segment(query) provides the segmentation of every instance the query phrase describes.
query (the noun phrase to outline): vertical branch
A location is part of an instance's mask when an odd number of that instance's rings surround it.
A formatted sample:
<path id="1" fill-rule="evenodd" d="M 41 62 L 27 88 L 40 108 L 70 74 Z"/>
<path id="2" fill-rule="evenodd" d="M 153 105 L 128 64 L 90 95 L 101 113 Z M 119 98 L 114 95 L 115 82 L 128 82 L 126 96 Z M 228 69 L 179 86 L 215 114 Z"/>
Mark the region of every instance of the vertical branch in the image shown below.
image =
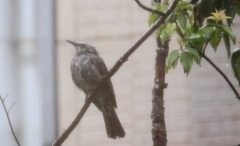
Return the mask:
<path id="1" fill-rule="evenodd" d="M 168 54 L 169 48 L 169 41 L 165 41 L 165 43 L 166 44 L 162 45 L 159 37 L 157 37 L 157 45 L 158 49 L 156 51 L 157 55 L 156 53 L 155 71 L 154 86 L 152 93 L 153 96 L 152 101 L 152 111 L 151 115 L 152 121 L 152 136 L 154 144 L 154 146 L 166 146 L 167 142 L 167 138 L 165 122 L 164 117 L 164 99 L 163 101 L 164 93 L 164 88 L 168 87 L 167 86 L 167 84 L 165 82 L 165 74 L 166 58 Z"/>
<path id="2" fill-rule="evenodd" d="M 166 40 L 163 45 L 159 36 L 156 36 L 157 46 L 156 55 L 155 70 L 154 87 L 152 93 L 152 111 L 151 115 L 152 121 L 152 132 L 153 146 L 166 146 L 167 144 L 167 136 L 165 123 L 164 106 L 164 88 L 168 87 L 167 86 L 165 82 L 165 73 L 166 59 L 168 55 L 169 49 L 169 40 Z M 179 0 L 175 0 L 172 4 L 171 9 L 172 7 L 174 11 L 175 8 Z M 154 3 L 158 3 L 162 1 L 159 0 L 153 0 Z M 169 1 L 165 0 L 164 1 L 164 3 L 168 4 L 167 2 Z"/>

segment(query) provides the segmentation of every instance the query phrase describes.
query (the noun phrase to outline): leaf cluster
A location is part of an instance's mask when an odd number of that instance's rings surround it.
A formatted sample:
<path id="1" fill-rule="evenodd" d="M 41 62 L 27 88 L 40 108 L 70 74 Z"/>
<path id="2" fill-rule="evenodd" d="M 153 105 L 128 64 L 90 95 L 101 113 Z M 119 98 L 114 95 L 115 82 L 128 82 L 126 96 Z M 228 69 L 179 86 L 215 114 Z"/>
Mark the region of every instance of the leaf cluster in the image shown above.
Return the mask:
<path id="1" fill-rule="evenodd" d="M 236 14 L 240 15 L 240 1 L 238 0 L 202 0 L 195 4 L 194 9 L 194 16 L 196 20 L 201 27 L 201 22 L 206 18 L 212 14 L 215 10 L 215 9 L 220 10 L 227 10 L 223 13 L 225 13 L 225 15 L 230 17 L 233 19 L 227 19 L 228 26 L 230 26 L 232 24 Z"/>
<path id="2" fill-rule="evenodd" d="M 183 68 L 185 74 L 188 75 L 194 62 L 200 66 L 201 66 L 201 58 L 205 53 L 206 47 L 210 44 L 212 48 L 216 51 L 221 40 L 223 40 L 225 45 L 226 51 L 229 59 L 231 56 L 231 50 L 230 52 L 231 44 L 236 44 L 236 36 L 230 27 L 235 16 L 235 14 L 239 14 L 240 4 L 240 0 L 202 0 L 192 6 L 188 1 L 180 0 L 176 8 L 170 16 L 166 20 L 164 24 L 159 27 L 156 32 L 157 37 L 160 37 L 161 43 L 164 44 L 164 42 L 172 37 L 173 33 L 177 33 L 179 37 L 178 42 L 179 46 L 179 50 L 174 50 L 170 52 L 167 58 L 167 65 L 165 68 L 166 72 L 176 67 L 179 61 Z M 238 79 L 240 86 L 240 50 L 238 47 L 233 53 L 231 62 L 235 77 Z M 152 8 L 163 12 L 167 10 L 168 6 L 158 3 L 154 4 Z M 151 26 L 160 16 L 150 12 L 148 22 Z M 224 25 L 222 21 L 226 19 L 228 25 Z M 207 21 L 205 25 L 203 25 L 203 20 Z M 222 16 L 223 13 L 226 16 Z"/>

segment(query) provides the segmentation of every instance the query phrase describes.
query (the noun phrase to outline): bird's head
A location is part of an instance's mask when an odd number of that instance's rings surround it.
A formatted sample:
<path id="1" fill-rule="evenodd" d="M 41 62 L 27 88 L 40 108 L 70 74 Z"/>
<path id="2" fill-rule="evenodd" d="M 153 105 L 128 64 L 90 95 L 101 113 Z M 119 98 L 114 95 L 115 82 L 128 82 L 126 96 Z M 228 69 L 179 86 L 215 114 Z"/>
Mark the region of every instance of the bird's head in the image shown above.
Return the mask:
<path id="1" fill-rule="evenodd" d="M 76 55 L 87 54 L 91 54 L 91 53 L 99 55 L 98 54 L 98 53 L 94 46 L 91 45 L 83 42 L 76 42 L 68 40 L 65 40 L 76 47 Z"/>

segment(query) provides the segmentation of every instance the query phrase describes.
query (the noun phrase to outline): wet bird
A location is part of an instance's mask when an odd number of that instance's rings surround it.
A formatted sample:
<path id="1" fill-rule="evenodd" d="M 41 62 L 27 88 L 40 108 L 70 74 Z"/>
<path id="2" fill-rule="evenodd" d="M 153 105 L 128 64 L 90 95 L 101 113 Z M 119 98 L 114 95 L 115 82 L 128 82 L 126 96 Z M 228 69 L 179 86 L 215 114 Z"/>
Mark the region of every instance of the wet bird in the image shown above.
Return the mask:
<path id="1" fill-rule="evenodd" d="M 71 63 L 71 72 L 73 81 L 78 88 L 84 92 L 87 97 L 93 90 L 95 86 L 101 80 L 103 76 L 107 74 L 108 72 L 107 68 L 103 60 L 99 55 L 95 47 L 89 44 L 81 42 L 76 42 L 68 40 L 66 41 L 70 43 L 76 47 L 76 53 Z M 119 120 L 115 110 L 117 107 L 113 86 L 110 78 L 106 83 L 101 86 L 96 95 L 92 100 L 92 103 L 102 112 L 105 123 L 106 131 L 109 138 L 120 138 L 125 136 L 125 132 Z"/>

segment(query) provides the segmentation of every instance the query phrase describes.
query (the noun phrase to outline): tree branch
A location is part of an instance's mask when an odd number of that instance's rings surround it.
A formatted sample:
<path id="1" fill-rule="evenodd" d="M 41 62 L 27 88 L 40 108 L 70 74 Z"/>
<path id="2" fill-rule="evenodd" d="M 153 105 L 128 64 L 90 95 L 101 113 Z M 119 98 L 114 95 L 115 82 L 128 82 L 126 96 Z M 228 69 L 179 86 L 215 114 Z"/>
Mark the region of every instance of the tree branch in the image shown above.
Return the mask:
<path id="1" fill-rule="evenodd" d="M 155 70 L 154 86 L 152 92 L 153 97 L 152 98 L 152 110 L 151 114 L 152 124 L 152 135 L 153 145 L 156 146 L 166 146 L 167 142 L 167 137 L 165 121 L 164 117 L 164 89 L 165 89 L 167 85 L 165 82 L 165 77 L 166 71 L 165 73 L 166 59 L 167 55 L 168 57 L 169 47 L 169 41 L 171 40 L 166 40 L 163 45 L 161 42 L 160 36 L 156 38 L 158 48 L 162 48 L 161 49 L 157 49 L 156 53 Z"/>
<path id="2" fill-rule="evenodd" d="M 143 5 L 139 0 L 135 0 L 138 5 L 143 9 L 150 12 L 157 14 L 161 16 L 165 14 L 164 13 L 160 11 L 149 8 Z"/>
<path id="3" fill-rule="evenodd" d="M 94 90 L 89 94 L 87 99 L 86 99 L 85 103 L 82 108 L 77 115 L 73 121 L 68 127 L 58 138 L 54 143 L 53 146 L 59 146 L 67 139 L 70 134 L 74 129 L 80 121 L 87 110 L 91 103 L 92 98 L 94 97 L 101 86 L 116 73 L 123 63 L 127 61 L 129 56 L 148 38 L 158 27 L 159 25 L 163 24 L 165 20 L 171 13 L 175 8 L 179 0 L 175 0 L 170 7 L 164 14 L 164 15 L 157 20 L 148 30 L 129 50 L 123 55 L 120 58 L 115 64 L 109 71 L 100 81 L 96 86 Z"/>
<path id="4" fill-rule="evenodd" d="M 240 100 L 240 96 L 236 89 L 228 78 L 225 74 L 225 73 L 220 70 L 214 62 L 213 64 L 213 61 L 205 55 L 205 51 L 208 44 L 210 40 L 213 35 L 209 38 L 209 39 L 207 43 L 206 43 L 204 47 L 203 52 L 199 51 L 198 51 L 201 56 L 213 66 L 213 68 L 215 68 L 217 72 L 219 72 L 229 85 L 231 89 L 232 89 L 236 96 L 236 98 Z M 191 43 L 190 45 L 194 48 L 194 47 Z"/>
<path id="5" fill-rule="evenodd" d="M 178 24 L 176 20 L 175 22 L 177 29 L 178 30 L 176 30 L 178 34 L 179 34 L 182 39 L 184 38 L 184 35 L 180 29 L 179 25 Z"/>
<path id="6" fill-rule="evenodd" d="M 206 48 L 214 34 L 215 33 L 213 33 L 206 43 L 203 49 L 202 53 L 205 55 Z"/>
<path id="7" fill-rule="evenodd" d="M 231 89 L 232 89 L 236 96 L 236 98 L 240 100 L 240 96 L 236 89 L 228 78 L 225 74 L 226 73 L 224 73 L 217 67 L 215 63 L 211 62 L 213 61 L 205 55 L 205 51 L 208 44 L 213 35 L 212 33 L 212 35 L 209 39 L 205 45 L 203 49 L 203 52 L 202 52 L 198 50 L 199 54 L 207 61 L 218 71 L 216 72 L 219 72 L 229 85 Z M 195 48 L 194 45 L 193 46 L 190 42 L 189 44 L 190 46 L 194 48 Z M 182 38 L 185 36 L 181 33 L 179 33 Z M 180 28 L 178 28 L 179 26 L 177 25 L 178 30 Z M 178 24 L 176 22 L 174 23 Z"/>
<path id="8" fill-rule="evenodd" d="M 228 78 L 225 74 L 225 73 L 222 72 L 220 68 L 217 67 L 215 63 L 213 63 L 211 59 L 206 56 L 205 53 L 203 53 L 198 50 L 198 51 L 201 56 L 202 57 L 214 67 L 212 68 L 215 68 L 217 72 L 221 73 L 220 74 L 226 81 L 229 85 L 231 89 L 232 89 L 236 96 L 236 98 L 240 100 L 240 96 L 236 89 Z M 205 50 L 207 45 L 204 46 L 204 52 Z M 191 43 L 190 45 L 194 48 L 194 47 Z M 208 45 L 208 42 L 207 43 Z"/>
<path id="9" fill-rule="evenodd" d="M 239 94 L 231 82 L 228 78 L 216 65 L 216 64 L 211 61 L 205 54 L 201 53 L 200 55 L 206 60 L 219 72 L 229 85 L 235 94 L 237 99 L 239 99 L 240 101 L 240 95 Z"/>
<path id="10" fill-rule="evenodd" d="M 3 99 L 0 95 L 0 99 L 2 104 L 8 120 L 8 123 L 10 127 L 12 134 L 13 135 L 16 142 L 18 146 L 20 146 L 20 144 L 17 138 L 13 129 L 13 126 L 12 126 L 9 114 L 9 112 L 13 106 L 14 104 L 11 106 L 9 110 L 8 111 L 5 105 L 4 100 L 5 100 L 7 96 Z"/>

